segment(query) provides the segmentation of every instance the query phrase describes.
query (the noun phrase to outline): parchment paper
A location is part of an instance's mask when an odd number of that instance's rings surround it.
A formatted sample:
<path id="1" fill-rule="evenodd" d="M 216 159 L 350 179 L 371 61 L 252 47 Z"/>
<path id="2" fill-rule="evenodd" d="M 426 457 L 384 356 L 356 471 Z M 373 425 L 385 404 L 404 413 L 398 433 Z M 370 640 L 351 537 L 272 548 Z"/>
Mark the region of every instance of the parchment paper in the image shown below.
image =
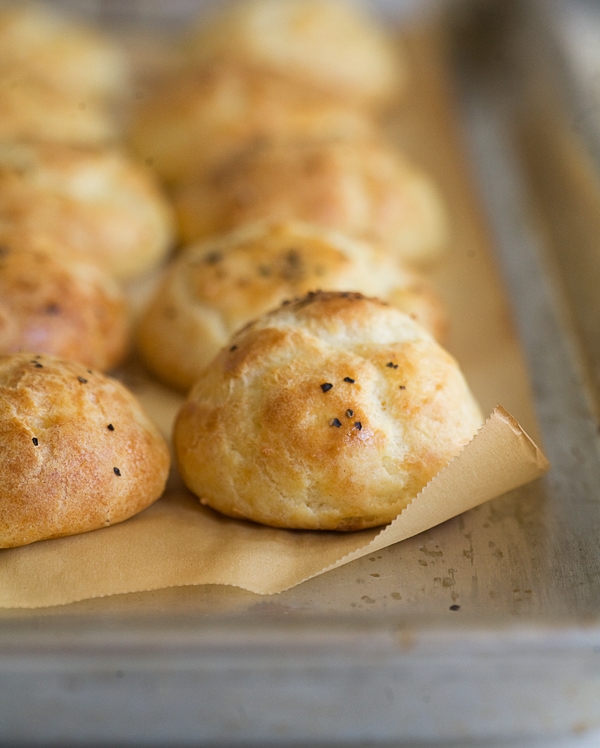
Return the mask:
<path id="1" fill-rule="evenodd" d="M 537 439 L 526 372 L 510 317 L 509 307 L 495 268 L 489 240 L 468 173 L 438 36 L 429 29 L 416 31 L 407 36 L 414 74 L 408 100 L 390 120 L 390 132 L 406 150 L 438 179 L 449 203 L 453 231 L 452 250 L 431 273 L 451 311 L 451 330 L 445 346 L 456 356 L 484 410 L 492 413 L 470 445 L 421 492 L 396 520 L 386 527 L 347 534 L 279 530 L 226 518 L 199 504 L 173 474 L 164 497 L 148 510 L 124 523 L 87 534 L 0 551 L 0 608 L 32 608 L 57 605 L 89 598 L 175 586 L 210 584 L 233 585 L 261 594 L 278 593 L 319 574 L 414 535 L 540 476 L 549 466 L 539 448 L 504 407 L 493 407 L 501 401 Z M 170 438 L 171 424 L 182 397 L 154 382 L 134 360 L 120 373 L 123 380 L 139 397 L 166 436 Z"/>
<path id="2" fill-rule="evenodd" d="M 396 520 L 384 528 L 348 534 L 278 530 L 224 517 L 203 506 L 184 489 L 172 487 L 165 498 L 138 516 L 122 524 L 91 533 L 3 551 L 0 563 L 0 604 L 4 607 L 42 607 L 106 595 L 181 585 L 218 584 L 234 585 L 261 594 L 278 593 L 319 574 L 416 534 L 535 478 L 547 469 L 547 463 L 541 452 L 506 411 L 499 407 L 492 414 L 473 441 L 413 501 Z"/>

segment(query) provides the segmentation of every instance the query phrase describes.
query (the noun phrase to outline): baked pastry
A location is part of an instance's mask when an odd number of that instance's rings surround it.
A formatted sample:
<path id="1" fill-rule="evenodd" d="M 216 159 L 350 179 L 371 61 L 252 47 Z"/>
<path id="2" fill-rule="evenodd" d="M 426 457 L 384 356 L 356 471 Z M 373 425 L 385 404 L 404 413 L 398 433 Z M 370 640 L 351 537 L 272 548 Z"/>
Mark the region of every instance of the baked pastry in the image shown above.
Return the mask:
<path id="1" fill-rule="evenodd" d="M 0 357 L 0 549 L 21 546 L 40 540 L 76 534 L 118 523 L 145 509 L 163 493 L 170 465 L 170 454 L 165 440 L 145 414 L 136 399 L 122 384 L 79 363 L 50 356 L 22 353 Z"/>
<path id="2" fill-rule="evenodd" d="M 248 519 L 275 527 L 333 530 L 355 530 L 384 524 L 396 517 L 437 472 L 456 456 L 482 423 L 481 413 L 455 360 L 419 325 L 395 308 L 354 293 L 316 293 L 277 309 L 237 333 L 199 378 L 178 413 L 174 427 L 174 453 L 184 482 L 204 503 L 231 517 Z"/>
<path id="3" fill-rule="evenodd" d="M 442 199 L 432 179 L 405 159 L 396 148 L 383 141 L 353 141 L 266 143 L 246 150 L 205 175 L 179 188 L 174 195 L 174 205 L 183 242 L 187 243 L 248 223 L 261 220 L 297 220 L 340 231 L 349 235 L 381 243 L 408 261 L 427 262 L 437 257 L 446 247 L 448 231 L 446 214 Z"/>
<path id="4" fill-rule="evenodd" d="M 114 40 L 96 29 L 57 11 L 42 3 L 14 2 L 0 4 L 0 77 L 16 71 L 66 93 L 90 97 L 112 97 L 123 92 L 129 80 L 129 63 L 126 55 Z"/>
<path id="5" fill-rule="evenodd" d="M 97 99 L 90 97 L 85 97 L 54 88 L 43 81 L 18 73 L 0 75 L 0 140 L 43 140 L 84 145 L 99 145 L 114 141 L 117 137 L 117 129 L 114 118 L 105 105 Z"/>
<path id="6" fill-rule="evenodd" d="M 170 249 L 172 237 L 172 217 L 170 207 L 161 192 L 153 174 L 118 150 L 85 148 L 55 143 L 0 143 L 0 226 L 44 235 L 57 244 L 85 253 L 119 279 L 129 279 L 144 273 L 158 264 Z"/>
<path id="7" fill-rule="evenodd" d="M 163 179 L 172 183 L 179 183 L 205 172 L 250 145 L 263 140 L 318 139 L 365 137 L 375 131 L 375 122 L 359 108 L 335 96 L 275 74 L 225 62 L 217 62 L 168 76 L 151 88 L 134 109 L 130 131 L 130 143 L 139 157 L 151 163 Z"/>
<path id="8" fill-rule="evenodd" d="M 252 319 L 278 306 L 283 300 L 301 296 L 318 289 L 359 291 L 388 300 L 418 320 L 439 336 L 446 330 L 446 315 L 441 300 L 422 276 L 379 247 L 310 225 L 288 222 L 244 226 L 230 233 L 187 248 L 170 265 L 141 319 L 137 334 L 138 348 L 149 368 L 162 380 L 179 389 L 188 390 L 202 371 L 234 332 Z"/>
<path id="9" fill-rule="evenodd" d="M 41 236 L 4 232 L 0 231 L 0 354 L 34 350 L 80 361 L 90 367 L 107 371 L 122 361 L 129 347 L 129 317 L 124 294 L 116 281 L 84 255 L 66 250 Z"/>
<path id="10" fill-rule="evenodd" d="M 343 95 L 366 104 L 378 104 L 397 95 L 403 89 L 407 76 L 405 59 L 398 40 L 392 38 L 371 17 L 364 6 L 345 0 L 248 0 L 234 4 L 209 20 L 204 19 L 190 35 L 186 44 L 190 58 L 195 61 L 214 59 L 232 59 L 260 69 L 272 70 L 339 96 Z"/>

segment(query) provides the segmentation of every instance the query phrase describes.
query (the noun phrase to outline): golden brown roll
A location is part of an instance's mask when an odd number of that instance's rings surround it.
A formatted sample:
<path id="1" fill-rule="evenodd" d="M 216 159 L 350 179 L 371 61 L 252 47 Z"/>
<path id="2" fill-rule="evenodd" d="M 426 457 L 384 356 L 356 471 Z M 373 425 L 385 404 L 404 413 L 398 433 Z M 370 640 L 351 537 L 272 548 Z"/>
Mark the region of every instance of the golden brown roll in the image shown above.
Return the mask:
<path id="1" fill-rule="evenodd" d="M 3 233 L 0 229 L 0 354 L 34 350 L 80 361 L 88 366 L 105 371 L 112 368 L 122 361 L 129 347 L 129 323 L 127 306 L 124 295 L 117 283 L 93 262 L 85 256 L 58 247 L 43 237 L 16 233 Z"/>
<path id="2" fill-rule="evenodd" d="M 349 235 L 382 243 L 401 257 L 412 262 L 427 262 L 438 256 L 446 247 L 448 232 L 445 208 L 433 180 L 405 159 L 395 148 L 383 141 L 352 141 L 306 142 L 266 144 L 248 149 L 197 180 L 181 187 L 175 194 L 174 203 L 183 241 L 187 243 L 248 223 L 261 220 L 297 220 L 340 231 Z"/>
<path id="3" fill-rule="evenodd" d="M 103 103 L 92 97 L 77 95 L 54 88 L 41 80 L 17 74 L 0 75 L 0 140 L 44 140 L 82 145 L 98 145 L 114 141 L 118 135 L 114 118 Z"/>
<path id="4" fill-rule="evenodd" d="M 223 513 L 277 527 L 334 530 L 353 530 L 385 524 L 397 516 L 420 490 L 464 447 L 482 423 L 480 411 L 455 360 L 422 328 L 399 310 L 356 293 L 311 294 L 270 313 L 233 336 L 217 358 L 205 369 L 178 414 L 174 426 L 175 455 L 183 481 L 204 503 Z"/>
<path id="5" fill-rule="evenodd" d="M 351 138 L 365 137 L 375 131 L 375 123 L 360 108 L 319 90 L 268 72 L 254 70 L 230 63 L 214 63 L 170 76 L 143 96 L 133 114 L 130 142 L 139 157 L 151 163 L 164 180 L 178 183 L 205 172 L 253 143 L 268 140 Z"/>
<path id="6" fill-rule="evenodd" d="M 310 225 L 288 222 L 244 226 L 230 233 L 187 248 L 170 265 L 141 319 L 137 334 L 139 350 L 148 366 L 161 380 L 179 389 L 188 390 L 205 367 L 234 332 L 252 319 L 276 307 L 282 302 L 318 289 L 359 291 L 388 300 L 416 319 L 438 337 L 446 330 L 446 314 L 441 300 L 422 276 L 379 247 Z"/>
<path id="7" fill-rule="evenodd" d="M 98 31 L 41 3 L 13 2 L 0 4 L 0 77 L 16 71 L 46 84 L 59 91 L 80 96 L 114 96 L 123 92 L 129 77 L 129 66 L 126 55 L 112 39 Z"/>
<path id="8" fill-rule="evenodd" d="M 170 207 L 160 191 L 153 174 L 121 152 L 113 149 L 94 149 L 54 143 L 21 143 L 0 143 L 0 226 L 44 235 L 57 244 L 85 253 L 118 279 L 129 279 L 142 274 L 157 265 L 169 251 L 172 238 L 172 219 Z"/>
<path id="9" fill-rule="evenodd" d="M 76 534 L 118 523 L 145 509 L 162 494 L 169 471 L 170 455 L 165 440 L 145 414 L 134 396 L 120 383 L 78 363 L 49 356 L 22 353 L 0 357 L 0 548 L 20 546 L 40 540 Z"/>
<path id="10" fill-rule="evenodd" d="M 335 94 L 345 96 L 368 104 L 379 103 L 396 95 L 403 89 L 407 75 L 404 57 L 398 41 L 389 36 L 366 11 L 366 5 L 340 0 L 248 0 L 233 4 L 226 12 L 222 11 L 212 19 L 204 20 L 190 36 L 187 42 L 189 57 L 197 62 L 212 59 L 232 59 L 260 69 L 272 70 Z"/>

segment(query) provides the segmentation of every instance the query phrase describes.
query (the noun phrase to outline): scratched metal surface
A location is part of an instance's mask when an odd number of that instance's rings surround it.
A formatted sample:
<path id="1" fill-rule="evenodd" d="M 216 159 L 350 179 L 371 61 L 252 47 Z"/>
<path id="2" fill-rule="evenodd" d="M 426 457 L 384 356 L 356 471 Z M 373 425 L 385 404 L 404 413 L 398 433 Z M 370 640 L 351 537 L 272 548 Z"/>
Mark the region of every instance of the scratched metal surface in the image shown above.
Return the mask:
<path id="1" fill-rule="evenodd" d="M 594 222 L 597 218 L 593 193 L 573 202 L 572 195 L 580 186 L 571 158 L 553 159 L 551 133 L 539 127 L 556 109 L 558 99 L 529 100 L 541 81 L 560 98 L 548 80 L 551 70 L 527 39 L 538 18 L 520 17 L 521 38 L 475 68 L 486 71 L 473 75 L 462 67 L 463 124 L 473 166 L 527 358 L 544 447 L 554 469 L 544 479 L 395 546 L 268 599 L 235 589 L 188 588 L 88 601 L 46 611 L 0 611 L 0 741 L 3 745 L 60 744 L 219 745 L 578 746 L 600 745 L 600 460 L 597 412 L 597 353 L 593 345 L 600 309 L 595 286 Z"/>

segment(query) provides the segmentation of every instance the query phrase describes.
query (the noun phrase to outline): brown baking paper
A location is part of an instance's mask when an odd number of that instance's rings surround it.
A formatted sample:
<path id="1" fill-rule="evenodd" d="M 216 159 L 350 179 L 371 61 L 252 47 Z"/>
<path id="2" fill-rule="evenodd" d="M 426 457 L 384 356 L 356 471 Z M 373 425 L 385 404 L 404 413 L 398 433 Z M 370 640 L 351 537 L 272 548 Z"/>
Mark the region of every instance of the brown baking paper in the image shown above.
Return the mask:
<path id="1" fill-rule="evenodd" d="M 408 538 L 540 476 L 549 467 L 540 450 L 507 411 L 516 414 L 527 431 L 537 439 L 527 376 L 505 296 L 494 265 L 490 243 L 468 172 L 454 116 L 453 99 L 446 77 L 438 39 L 427 31 L 408 38 L 414 74 L 413 84 L 418 96 L 392 118 L 391 133 L 413 157 L 438 179 L 449 206 L 453 231 L 451 252 L 431 271 L 449 309 L 451 325 L 445 345 L 458 360 L 483 410 L 492 414 L 469 445 L 413 501 L 395 521 L 383 528 L 347 534 L 279 530 L 227 518 L 203 506 L 173 477 L 163 498 L 143 513 L 121 524 L 76 537 L 40 542 L 30 546 L 0 551 L 0 608 L 32 608 L 57 605 L 95 597 L 189 585 L 233 585 L 261 594 L 277 593 L 362 556 Z M 181 397 L 152 381 L 133 362 L 120 374 L 124 382 L 135 392 L 167 438 Z M 493 408 L 498 401 L 508 408 Z"/>
<path id="2" fill-rule="evenodd" d="M 83 535 L 43 542 L 0 552 L 0 606 L 31 608 L 63 604 L 88 598 L 176 586 L 214 584 L 237 586 L 259 594 L 275 594 L 327 571 L 419 533 L 540 476 L 549 466 L 542 453 L 506 410 L 498 406 L 463 452 L 436 476 L 394 521 L 385 527 L 348 534 L 279 530 L 228 518 L 200 505 L 197 499 L 183 488 L 171 489 L 166 497 L 143 513 L 122 524 Z"/>

